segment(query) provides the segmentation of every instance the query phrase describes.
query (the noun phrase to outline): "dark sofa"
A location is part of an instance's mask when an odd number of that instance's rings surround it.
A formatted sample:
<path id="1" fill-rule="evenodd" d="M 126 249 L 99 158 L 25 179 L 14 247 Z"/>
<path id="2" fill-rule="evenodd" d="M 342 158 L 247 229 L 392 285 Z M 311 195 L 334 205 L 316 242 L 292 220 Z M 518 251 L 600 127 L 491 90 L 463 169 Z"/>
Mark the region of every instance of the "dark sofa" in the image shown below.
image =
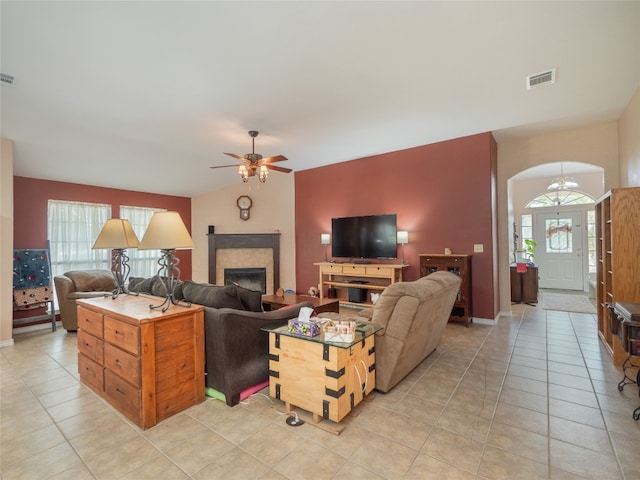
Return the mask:
<path id="1" fill-rule="evenodd" d="M 206 371 L 206 386 L 222 394 L 228 406 L 239 404 L 241 393 L 269 379 L 268 360 L 268 333 L 261 328 L 283 325 L 289 319 L 297 316 L 300 309 L 305 306 L 312 307 L 311 302 L 305 302 L 281 309 L 268 312 L 262 311 L 261 293 L 233 285 L 220 286 L 189 281 L 184 281 L 177 286 L 175 293 L 176 299 L 205 306 L 204 316 Z M 129 291 L 149 293 L 158 296 L 165 296 L 165 291 L 162 282 L 157 276 L 150 279 L 130 278 Z"/>

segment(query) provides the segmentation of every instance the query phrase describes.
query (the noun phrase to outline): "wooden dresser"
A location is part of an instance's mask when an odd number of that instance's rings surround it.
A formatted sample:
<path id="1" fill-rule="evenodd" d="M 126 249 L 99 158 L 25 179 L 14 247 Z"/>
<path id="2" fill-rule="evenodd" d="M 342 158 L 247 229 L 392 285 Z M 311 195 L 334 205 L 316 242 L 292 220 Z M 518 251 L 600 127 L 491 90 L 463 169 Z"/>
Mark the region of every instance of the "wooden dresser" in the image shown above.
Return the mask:
<path id="1" fill-rule="evenodd" d="M 181 307 L 173 305 L 165 312 L 148 308 L 158 298 L 146 296 L 121 295 L 115 299 L 109 297 L 78 300 L 78 366 L 81 382 L 90 387 L 119 411 L 142 429 L 150 428 L 160 421 L 205 399 L 204 310 L 202 306 Z"/>

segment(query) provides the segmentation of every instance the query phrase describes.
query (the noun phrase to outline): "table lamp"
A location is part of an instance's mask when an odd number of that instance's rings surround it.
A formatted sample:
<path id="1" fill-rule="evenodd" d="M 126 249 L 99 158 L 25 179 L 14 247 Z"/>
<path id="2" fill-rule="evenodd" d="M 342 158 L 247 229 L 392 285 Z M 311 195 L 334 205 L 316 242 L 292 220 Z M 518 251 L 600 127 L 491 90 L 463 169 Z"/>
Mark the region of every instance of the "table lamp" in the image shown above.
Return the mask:
<path id="1" fill-rule="evenodd" d="M 405 265 L 404 249 L 404 245 L 409 242 L 408 241 L 408 231 L 397 231 L 397 244 L 401 244 L 402 252 L 402 265 Z"/>
<path id="2" fill-rule="evenodd" d="M 325 257 L 324 261 L 327 262 L 328 260 L 327 251 L 327 247 L 330 243 L 330 234 L 328 233 L 324 233 L 322 234 L 321 235 L 321 244 L 325 246 Z"/>
<path id="3" fill-rule="evenodd" d="M 113 292 L 111 297 L 115 299 L 121 293 L 130 294 L 125 284 L 130 271 L 129 258 L 125 252 L 127 248 L 133 248 L 138 247 L 139 243 L 138 239 L 128 219 L 109 219 L 103 227 L 92 248 L 95 249 L 112 249 L 112 261 L 111 270 L 116 280 L 117 287 Z"/>
<path id="4" fill-rule="evenodd" d="M 174 295 L 176 286 L 180 279 L 179 259 L 174 255 L 175 249 L 194 249 L 194 243 L 183 222 L 178 212 L 172 211 L 154 213 L 147 229 L 138 247 L 142 250 L 157 249 L 161 250 L 162 255 L 158 262 L 160 266 L 158 276 L 165 288 L 166 296 L 164 301 L 158 305 L 149 305 L 151 309 L 160 308 L 164 313 L 171 304 L 185 306 L 190 306 L 190 303 L 179 302 Z"/>

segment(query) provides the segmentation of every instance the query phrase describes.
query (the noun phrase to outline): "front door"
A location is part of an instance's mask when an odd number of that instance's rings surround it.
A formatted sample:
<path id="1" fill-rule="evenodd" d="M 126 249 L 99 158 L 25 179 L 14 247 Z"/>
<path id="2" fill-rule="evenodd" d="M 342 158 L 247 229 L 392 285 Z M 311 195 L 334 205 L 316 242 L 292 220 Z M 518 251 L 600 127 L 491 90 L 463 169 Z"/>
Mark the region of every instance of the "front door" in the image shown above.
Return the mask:
<path id="1" fill-rule="evenodd" d="M 536 218 L 535 237 L 537 244 L 534 261 L 538 266 L 540 288 L 579 290 L 584 290 L 583 259 L 582 252 L 583 248 L 582 239 L 582 211 L 557 211 L 547 213 L 537 212 Z"/>

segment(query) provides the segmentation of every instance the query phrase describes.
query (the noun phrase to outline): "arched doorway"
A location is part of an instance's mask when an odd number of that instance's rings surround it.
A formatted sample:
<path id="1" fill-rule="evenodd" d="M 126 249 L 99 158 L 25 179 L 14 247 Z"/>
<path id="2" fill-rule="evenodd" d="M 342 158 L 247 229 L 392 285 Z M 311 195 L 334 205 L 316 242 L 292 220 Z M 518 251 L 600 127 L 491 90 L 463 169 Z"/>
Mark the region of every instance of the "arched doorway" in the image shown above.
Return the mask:
<path id="1" fill-rule="evenodd" d="M 594 206 L 596 199 L 602 195 L 604 171 L 601 167 L 575 162 L 564 162 L 541 165 L 524 171 L 512 177 L 512 183 L 510 203 L 513 207 L 512 252 L 513 262 L 523 255 L 518 250 L 525 250 L 525 240 L 530 239 L 536 243 L 533 260 L 538 267 L 539 288 L 587 291 L 589 279 L 595 272 L 595 241 Z M 563 170 L 566 177 L 569 171 L 578 185 L 549 187 Z"/>

